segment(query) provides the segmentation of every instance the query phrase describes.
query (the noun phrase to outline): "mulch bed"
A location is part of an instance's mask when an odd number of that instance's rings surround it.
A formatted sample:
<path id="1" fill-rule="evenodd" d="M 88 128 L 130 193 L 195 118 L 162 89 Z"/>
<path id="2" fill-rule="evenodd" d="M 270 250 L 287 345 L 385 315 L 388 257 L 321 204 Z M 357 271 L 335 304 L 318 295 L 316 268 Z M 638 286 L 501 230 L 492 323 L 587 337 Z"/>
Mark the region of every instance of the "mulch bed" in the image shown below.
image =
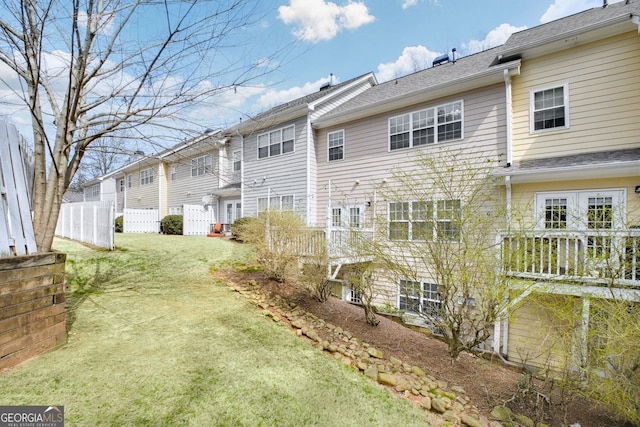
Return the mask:
<path id="1" fill-rule="evenodd" d="M 505 405 L 514 411 L 551 426 L 558 426 L 578 424 L 582 427 L 619 427 L 623 425 L 602 407 L 580 396 L 569 394 L 558 386 L 551 387 L 539 380 L 530 380 L 521 367 L 509 365 L 499 361 L 464 353 L 454 362 L 449 356 L 445 344 L 422 329 L 415 330 L 379 314 L 380 324 L 375 327 L 366 324 L 363 307 L 332 297 L 323 304 L 315 300 L 305 288 L 295 283 L 279 283 L 270 279 L 260 272 L 248 273 L 220 270 L 217 275 L 239 284 L 254 281 L 265 292 L 277 295 L 322 319 L 349 332 L 354 336 L 382 351 L 387 358 L 392 356 L 409 364 L 418 366 L 437 379 L 463 388 L 475 407 L 488 418 L 493 406 Z"/>

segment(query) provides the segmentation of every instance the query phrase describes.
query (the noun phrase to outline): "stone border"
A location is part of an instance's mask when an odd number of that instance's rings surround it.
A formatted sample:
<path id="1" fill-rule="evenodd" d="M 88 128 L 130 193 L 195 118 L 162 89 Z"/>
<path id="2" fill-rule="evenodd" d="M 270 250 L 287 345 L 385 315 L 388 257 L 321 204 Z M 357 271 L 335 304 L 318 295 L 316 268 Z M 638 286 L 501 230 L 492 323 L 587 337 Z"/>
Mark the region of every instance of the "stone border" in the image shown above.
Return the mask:
<path id="1" fill-rule="evenodd" d="M 518 426 L 533 427 L 534 422 L 523 416 L 516 416 L 508 410 L 501 411 L 494 409 L 491 420 L 481 414 L 470 401 L 462 387 L 456 385 L 450 386 L 444 381 L 440 381 L 424 372 L 422 368 L 410 365 L 394 357 L 386 358 L 382 352 L 354 336 L 348 331 L 329 323 L 276 295 L 263 291 L 259 284 L 252 279 L 245 285 L 239 285 L 224 279 L 226 285 L 257 305 L 262 311 L 263 315 L 290 328 L 300 337 L 307 339 L 311 344 L 330 355 L 335 359 L 358 370 L 365 376 L 385 387 L 397 395 L 424 409 L 442 420 L 441 426 L 496 427 Z M 537 427 L 545 427 L 542 423 Z"/>

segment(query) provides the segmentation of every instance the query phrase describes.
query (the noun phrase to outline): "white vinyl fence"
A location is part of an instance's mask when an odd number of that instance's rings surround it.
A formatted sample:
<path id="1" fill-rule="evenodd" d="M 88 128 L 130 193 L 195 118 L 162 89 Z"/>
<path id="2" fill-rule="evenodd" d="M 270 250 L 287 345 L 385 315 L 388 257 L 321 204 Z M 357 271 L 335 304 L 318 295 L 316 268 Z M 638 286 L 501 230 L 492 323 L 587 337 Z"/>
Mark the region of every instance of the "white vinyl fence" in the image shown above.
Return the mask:
<path id="1" fill-rule="evenodd" d="M 37 250 L 31 215 L 30 197 L 32 193 L 34 164 L 33 155 L 26 142 L 19 134 L 14 126 L 0 120 L 0 257 L 34 254 Z"/>
<path id="2" fill-rule="evenodd" d="M 211 207 L 206 208 L 201 205 L 183 205 L 183 235 L 205 235 L 210 232 L 212 224 L 215 224 L 216 220 L 215 215 L 215 210 Z"/>
<path id="3" fill-rule="evenodd" d="M 114 241 L 114 231 L 115 207 L 113 201 L 100 201 L 96 202 L 64 203 L 61 207 L 56 229 L 56 235 L 111 250 L 115 248 Z"/>
<path id="4" fill-rule="evenodd" d="M 130 233 L 160 233 L 160 218 L 158 209 L 131 209 L 125 208 L 123 212 L 123 232 Z"/>

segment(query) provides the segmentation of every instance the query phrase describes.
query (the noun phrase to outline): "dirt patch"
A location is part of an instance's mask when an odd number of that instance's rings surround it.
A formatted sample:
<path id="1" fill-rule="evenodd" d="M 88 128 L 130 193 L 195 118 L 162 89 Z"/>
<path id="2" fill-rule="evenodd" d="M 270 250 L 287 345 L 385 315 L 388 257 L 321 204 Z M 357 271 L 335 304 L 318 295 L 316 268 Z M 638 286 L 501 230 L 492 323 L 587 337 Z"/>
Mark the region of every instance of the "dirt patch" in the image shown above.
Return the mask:
<path id="1" fill-rule="evenodd" d="M 486 419 L 491 419 L 490 413 L 496 405 L 505 405 L 515 412 L 552 426 L 564 426 L 578 424 L 582 427 L 613 427 L 622 425 L 619 420 L 615 420 L 604 408 L 585 398 L 565 392 L 558 386 L 552 386 L 531 378 L 520 367 L 507 365 L 501 362 L 463 353 L 454 364 L 449 357 L 445 344 L 425 331 L 411 329 L 389 318 L 380 315 L 380 323 L 376 328 L 366 324 L 364 311 L 361 307 L 333 297 L 321 304 L 313 298 L 306 289 L 298 284 L 282 284 L 269 279 L 260 272 L 249 273 L 221 270 L 216 275 L 238 285 L 256 282 L 262 293 L 276 295 L 333 325 L 338 326 L 359 339 L 382 351 L 386 357 L 394 357 L 408 364 L 420 367 L 428 374 L 449 385 L 463 387 L 472 403 Z"/>

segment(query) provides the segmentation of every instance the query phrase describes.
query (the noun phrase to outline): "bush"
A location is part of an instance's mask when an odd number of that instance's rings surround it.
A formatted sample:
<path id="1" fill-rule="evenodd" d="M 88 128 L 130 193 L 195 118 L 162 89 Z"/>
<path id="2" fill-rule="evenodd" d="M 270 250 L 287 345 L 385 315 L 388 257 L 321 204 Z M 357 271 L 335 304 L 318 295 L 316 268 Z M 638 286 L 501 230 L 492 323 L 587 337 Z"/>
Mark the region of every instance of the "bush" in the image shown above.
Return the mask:
<path id="1" fill-rule="evenodd" d="M 117 216 L 119 217 L 115 218 L 115 232 L 122 233 L 123 231 L 123 216 Z"/>
<path id="2" fill-rule="evenodd" d="M 161 230 L 163 234 L 172 235 L 183 235 L 183 215 L 167 215 L 162 219 L 161 224 Z"/>
<path id="3" fill-rule="evenodd" d="M 251 222 L 257 221 L 257 219 L 253 217 L 243 217 L 235 220 L 230 229 L 232 238 L 238 241 L 244 241 L 243 234 L 245 234 L 245 230 L 250 229 L 251 227 Z"/>
<path id="4" fill-rule="evenodd" d="M 257 261 L 271 278 L 283 283 L 287 277 L 298 276 L 298 257 L 295 242 L 304 228 L 304 223 L 299 215 L 292 212 L 283 212 L 272 210 L 266 212 L 262 212 L 259 217 L 251 219 L 240 226 L 239 239 L 255 247 L 257 255 Z"/>

